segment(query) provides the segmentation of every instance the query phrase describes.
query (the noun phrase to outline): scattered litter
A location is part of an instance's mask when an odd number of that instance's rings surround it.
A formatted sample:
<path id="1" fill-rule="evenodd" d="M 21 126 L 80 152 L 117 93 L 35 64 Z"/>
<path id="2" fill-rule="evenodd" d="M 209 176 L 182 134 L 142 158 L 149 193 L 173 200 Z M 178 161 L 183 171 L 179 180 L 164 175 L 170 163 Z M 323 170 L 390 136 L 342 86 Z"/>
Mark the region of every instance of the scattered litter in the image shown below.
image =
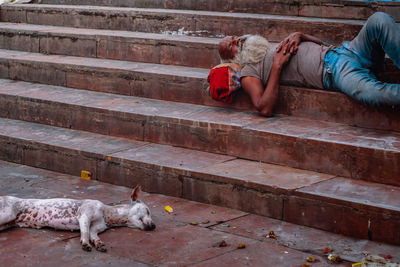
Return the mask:
<path id="1" fill-rule="evenodd" d="M 286 254 L 290 253 L 288 251 L 284 251 L 285 255 Z"/>
<path id="2" fill-rule="evenodd" d="M 247 246 L 245 244 L 241 243 L 240 243 L 237 248 L 239 249 L 243 249 Z"/>
<path id="3" fill-rule="evenodd" d="M 180 227 L 188 225 L 185 223 L 179 223 L 175 225 L 179 227 Z"/>
<path id="4" fill-rule="evenodd" d="M 252 233 L 252 230 L 247 229 L 246 232 L 251 233 Z"/>
<path id="5" fill-rule="evenodd" d="M 207 224 L 211 222 L 208 220 L 204 220 L 206 221 L 201 222 L 201 224 Z"/>
<path id="6" fill-rule="evenodd" d="M 364 262 L 356 262 L 358 263 L 354 263 L 353 262 L 352 267 L 360 267 L 364 264 L 366 263 Z"/>
<path id="7" fill-rule="evenodd" d="M 194 36 L 200 36 L 209 35 L 210 33 L 210 32 L 206 30 L 202 30 L 194 31 L 186 30 L 185 31 L 184 26 L 176 31 L 171 31 L 169 30 L 160 32 L 163 34 L 177 36 L 185 36 L 189 35 Z"/>
<path id="8" fill-rule="evenodd" d="M 308 264 L 302 264 L 301 267 L 312 267 Z"/>
<path id="9" fill-rule="evenodd" d="M 229 10 L 229 13 L 234 13 L 234 10 Z"/>
<path id="10" fill-rule="evenodd" d="M 390 256 L 391 258 L 391 255 L 387 255 L 386 254 L 385 258 L 377 255 L 366 255 L 363 260 L 362 265 L 354 265 L 357 267 L 365 267 L 369 266 L 376 267 L 400 267 L 400 264 L 398 263 L 394 263 L 389 260 L 389 258 L 386 258 L 386 256 Z"/>
<path id="11" fill-rule="evenodd" d="M 189 224 L 193 225 L 198 225 L 198 222 L 194 221 Z"/>
<path id="12" fill-rule="evenodd" d="M 90 171 L 82 170 L 81 171 L 81 179 L 90 180 L 92 179 L 92 173 Z"/>
<path id="13" fill-rule="evenodd" d="M 172 213 L 173 212 L 173 208 L 171 206 L 167 205 L 166 207 L 165 205 L 165 209 L 164 207 L 165 211 L 167 211 L 168 213 Z"/>
<path id="14" fill-rule="evenodd" d="M 222 239 L 227 239 L 229 237 L 227 236 L 222 236 Z"/>
<path id="15" fill-rule="evenodd" d="M 327 254 L 333 251 L 329 248 L 325 247 L 323 250 L 324 255 L 325 254 Z"/>
<path id="16" fill-rule="evenodd" d="M 216 214 L 216 212 L 217 211 L 213 210 L 212 209 L 211 214 Z"/>
<path id="17" fill-rule="evenodd" d="M 238 227 L 234 226 L 233 225 L 232 229 L 236 229 Z"/>
<path id="18" fill-rule="evenodd" d="M 213 245 L 213 247 L 227 247 L 227 244 L 225 240 L 218 242 Z"/>
<path id="19" fill-rule="evenodd" d="M 332 263 L 338 263 L 342 262 L 342 260 L 340 256 L 336 254 L 329 254 L 328 256 L 328 260 Z"/>
<path id="20" fill-rule="evenodd" d="M 310 256 L 306 258 L 307 262 L 315 262 L 315 258 L 312 256 Z"/>
<path id="21" fill-rule="evenodd" d="M 111 157 L 109 155 L 107 158 L 107 161 L 111 161 Z"/>
<path id="22" fill-rule="evenodd" d="M 266 237 L 267 238 L 276 239 L 276 235 L 275 235 L 274 231 L 270 231 Z"/>
<path id="23" fill-rule="evenodd" d="M 223 226 L 221 227 L 229 227 L 229 224 L 224 223 L 219 225 Z"/>
<path id="24" fill-rule="evenodd" d="M 366 255 L 364 259 L 364 260 L 372 262 L 385 264 L 390 262 L 390 260 L 377 255 Z"/>
<path id="25" fill-rule="evenodd" d="M 383 258 L 387 259 L 391 259 L 393 257 L 389 254 L 388 254 Z"/>

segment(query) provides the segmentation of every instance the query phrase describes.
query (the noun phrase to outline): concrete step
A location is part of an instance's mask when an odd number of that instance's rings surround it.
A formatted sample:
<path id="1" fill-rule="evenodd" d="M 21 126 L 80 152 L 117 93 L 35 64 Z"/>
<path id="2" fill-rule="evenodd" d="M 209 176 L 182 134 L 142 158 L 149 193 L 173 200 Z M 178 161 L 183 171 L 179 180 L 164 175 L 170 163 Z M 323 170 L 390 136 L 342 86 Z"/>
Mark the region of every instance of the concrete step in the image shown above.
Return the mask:
<path id="1" fill-rule="evenodd" d="M 346 235 L 400 245 L 400 233 L 397 231 L 400 225 L 400 198 L 398 187 L 353 180 L 331 175 L 240 159 L 233 157 L 150 143 L 142 142 L 32 123 L 5 119 L 0 119 L 0 159 L 78 176 L 81 170 L 91 171 L 95 180 L 131 187 L 137 183 L 142 184 L 145 191 L 170 195 L 215 205 L 234 208 L 253 213 Z"/>
<path id="2" fill-rule="evenodd" d="M 400 247 L 367 240 L 351 238 L 262 216 L 246 213 L 241 211 L 158 194 L 143 193 L 140 199 L 148 205 L 151 211 L 153 220 L 157 226 L 154 231 L 148 232 L 122 227 L 108 230 L 100 235 L 109 251 L 100 258 L 98 253 L 82 253 L 80 246 L 78 232 L 29 229 L 12 229 L 1 232 L 0 247 L 3 265 L 12 266 L 25 266 L 28 258 L 31 265 L 42 266 L 44 261 L 47 265 L 67 266 L 88 265 L 133 266 L 140 266 L 147 264 L 154 266 L 202 264 L 208 266 L 224 263 L 228 266 L 242 266 L 246 265 L 257 266 L 299 266 L 306 261 L 307 257 L 312 256 L 319 261 L 312 266 L 329 266 L 327 255 L 323 253 L 323 248 L 328 247 L 345 260 L 341 263 L 334 266 L 346 266 L 354 262 L 361 262 L 365 254 L 385 256 L 390 253 L 392 262 L 400 262 Z M 93 180 L 87 181 L 78 177 L 3 161 L 0 161 L 0 186 L 2 195 L 10 195 L 25 198 L 41 198 L 64 197 L 79 199 L 95 199 L 107 204 L 116 203 L 129 203 L 128 197 L 131 192 L 131 188 L 113 185 Z M 213 248 L 213 244 L 220 241 L 225 238 L 228 246 L 224 248 Z M 163 210 L 166 205 L 171 205 L 175 211 L 170 215 Z M 265 238 L 271 230 L 276 234 L 276 239 Z M 245 249 L 235 249 L 240 242 L 246 245 Z M 121 242 L 121 240 L 143 240 L 147 242 Z M 191 222 L 200 222 L 197 226 L 190 225 Z M 44 250 L 49 253 L 39 253 Z M 32 250 L 32 243 L 36 244 Z M 25 257 L 21 257 L 22 252 Z"/>
<path id="3" fill-rule="evenodd" d="M 89 57 L 150 63 L 186 66 L 204 68 L 210 68 L 220 63 L 218 52 L 218 43 L 222 38 L 210 38 L 179 35 L 171 35 L 123 31 L 91 29 L 16 23 L 4 23 L 0 24 L 0 49 L 6 49 L 39 53 Z M 400 83 L 400 71 L 388 57 L 381 72 L 376 74 L 382 80 L 393 83 Z M 271 42 L 272 44 L 277 45 L 277 43 Z"/>
<path id="4" fill-rule="evenodd" d="M 34 82 L 126 95 L 212 106 L 227 107 L 242 110 L 253 110 L 249 97 L 241 91 L 233 105 L 226 105 L 213 100 L 205 93 L 204 88 L 205 79 L 208 74 L 208 69 L 143 63 L 79 57 L 55 56 L 7 50 L 0 50 L 0 78 L 20 80 Z M 282 86 L 276 110 L 276 114 L 290 115 L 320 120 L 329 121 L 370 128 L 385 130 L 400 131 L 399 107 L 389 107 L 371 108 L 358 103 L 341 93 L 294 87 Z"/>
<path id="5" fill-rule="evenodd" d="M 27 4 L 22 5 L 8 5 L 1 7 L 1 22 L 14 22 L 45 25 L 100 29 L 119 30 L 159 33 L 181 34 L 198 36 L 219 37 L 226 35 L 260 34 L 266 37 L 271 41 L 280 41 L 294 31 L 301 31 L 318 37 L 328 42 L 336 44 L 354 38 L 365 22 L 361 20 L 339 19 L 328 19 L 257 14 L 199 11 L 164 9 L 127 8 L 109 7 L 82 6 Z"/>
<path id="6" fill-rule="evenodd" d="M 310 120 L 293 117 L 279 117 L 265 118 L 251 112 L 235 111 L 229 109 L 188 104 L 117 95 L 58 87 L 23 83 L 15 83 L 3 80 L 0 89 L 0 116 L 9 118 L 30 121 L 144 141 L 171 145 L 259 161 L 279 164 L 375 182 L 399 186 L 400 163 L 400 133 L 354 127 L 341 124 Z"/>
<path id="7" fill-rule="evenodd" d="M 220 0 L 217 2 L 211 0 L 207 1 L 198 1 L 194 0 L 190 1 L 168 0 L 87 0 L 78 2 L 73 0 L 36 0 L 35 2 L 46 4 L 77 5 L 108 6 L 146 8 L 182 9 L 193 10 L 203 10 L 227 12 L 239 12 L 268 14 L 330 18 L 365 19 L 375 12 L 382 11 L 390 14 L 400 21 L 400 4 L 394 1 L 384 2 L 372 1 L 374 2 L 347 0 L 317 0 L 283 0 L 285 1 L 269 0 L 258 1 L 256 0 L 238 1 Z"/>
<path id="8" fill-rule="evenodd" d="M 213 38 L 196 37 L 181 35 L 171 35 L 123 31 L 62 27 L 17 23 L 0 23 L 0 48 L 48 54 L 60 54 L 64 55 L 92 57 L 130 61 L 177 65 L 206 68 L 210 68 L 220 63 L 217 47 L 218 43 L 221 39 Z"/>
<path id="9" fill-rule="evenodd" d="M 0 49 L 6 49 L 39 53 L 102 58 L 109 59 L 141 62 L 195 67 L 204 68 L 210 68 L 220 63 L 217 47 L 221 38 L 209 38 L 180 35 L 171 35 L 123 31 L 91 29 L 41 25 L 18 23 L 3 23 L 0 23 Z M 380 73 L 380 78 L 386 81 L 394 83 L 400 82 L 400 72 L 390 59 L 388 59 L 384 66 L 384 72 Z"/>

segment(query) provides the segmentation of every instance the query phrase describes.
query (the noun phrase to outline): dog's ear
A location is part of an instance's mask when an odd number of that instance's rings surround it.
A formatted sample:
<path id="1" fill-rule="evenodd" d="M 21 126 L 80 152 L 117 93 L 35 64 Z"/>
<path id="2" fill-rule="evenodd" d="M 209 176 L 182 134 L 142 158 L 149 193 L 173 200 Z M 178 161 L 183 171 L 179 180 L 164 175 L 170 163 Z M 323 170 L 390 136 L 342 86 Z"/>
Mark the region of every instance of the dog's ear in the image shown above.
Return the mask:
<path id="1" fill-rule="evenodd" d="M 140 185 L 136 185 L 131 194 L 131 199 L 132 201 L 136 201 L 139 197 L 141 192 L 141 187 Z"/>

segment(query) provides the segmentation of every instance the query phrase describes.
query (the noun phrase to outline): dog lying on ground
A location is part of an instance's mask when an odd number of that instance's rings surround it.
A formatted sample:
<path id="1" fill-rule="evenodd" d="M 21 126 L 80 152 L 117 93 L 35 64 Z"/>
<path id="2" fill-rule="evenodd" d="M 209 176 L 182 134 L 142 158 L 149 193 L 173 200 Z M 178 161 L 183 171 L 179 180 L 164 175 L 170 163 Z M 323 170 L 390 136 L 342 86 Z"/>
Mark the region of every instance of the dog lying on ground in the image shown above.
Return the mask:
<path id="1" fill-rule="evenodd" d="M 131 193 L 131 203 L 118 205 L 114 206 L 106 205 L 97 200 L 79 200 L 62 198 L 46 199 L 25 199 L 9 196 L 0 196 L 0 231 L 12 227 L 27 227 L 36 228 L 49 227 L 64 230 L 80 230 L 82 249 L 90 252 L 92 248 L 91 242 L 99 252 L 106 252 L 105 246 L 98 236 L 98 234 L 111 227 L 116 226 L 126 226 L 143 230 L 151 230 L 155 229 L 155 225 L 152 220 L 149 208 L 142 201 L 137 200 L 141 191 L 140 186 L 136 186 Z"/>

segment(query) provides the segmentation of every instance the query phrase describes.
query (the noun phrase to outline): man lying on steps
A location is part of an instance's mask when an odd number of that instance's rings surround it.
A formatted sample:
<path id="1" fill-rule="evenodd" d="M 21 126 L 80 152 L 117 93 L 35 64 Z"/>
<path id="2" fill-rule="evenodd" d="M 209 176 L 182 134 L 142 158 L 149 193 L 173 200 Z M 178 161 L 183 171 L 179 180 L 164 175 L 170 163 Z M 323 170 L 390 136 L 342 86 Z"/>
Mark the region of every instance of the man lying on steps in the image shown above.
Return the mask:
<path id="1" fill-rule="evenodd" d="M 273 108 L 277 100 L 280 83 L 290 85 L 316 88 L 342 92 L 368 105 L 400 105 L 400 84 L 385 83 L 378 80 L 374 74 L 374 70 L 378 69 L 383 65 L 385 53 L 391 58 L 398 68 L 400 68 L 400 28 L 390 16 L 381 12 L 372 15 L 367 21 L 357 36 L 350 42 L 343 42 L 340 47 L 327 46 L 318 38 L 298 32 L 291 34 L 276 47 L 271 46 L 265 38 L 255 35 L 249 35 L 241 37 L 226 37 L 219 43 L 219 52 L 222 60 L 227 63 L 218 65 L 211 70 L 208 78 L 210 94 L 214 99 L 227 103 L 231 103 L 237 90 L 241 87 L 250 97 L 253 104 L 262 115 L 271 116 Z"/>

